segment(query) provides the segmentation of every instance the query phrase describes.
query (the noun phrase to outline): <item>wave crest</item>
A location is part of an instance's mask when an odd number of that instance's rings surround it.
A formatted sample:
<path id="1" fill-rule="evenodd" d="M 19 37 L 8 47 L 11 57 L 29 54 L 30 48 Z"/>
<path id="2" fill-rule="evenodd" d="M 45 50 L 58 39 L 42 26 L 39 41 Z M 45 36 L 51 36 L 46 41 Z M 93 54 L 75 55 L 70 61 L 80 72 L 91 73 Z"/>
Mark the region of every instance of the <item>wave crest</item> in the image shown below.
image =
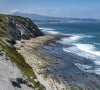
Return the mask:
<path id="1" fill-rule="evenodd" d="M 41 29 L 43 33 L 48 34 L 59 34 L 61 33 L 54 30 L 56 29 L 48 28 L 44 28 L 40 27 L 42 28 L 38 28 Z"/>

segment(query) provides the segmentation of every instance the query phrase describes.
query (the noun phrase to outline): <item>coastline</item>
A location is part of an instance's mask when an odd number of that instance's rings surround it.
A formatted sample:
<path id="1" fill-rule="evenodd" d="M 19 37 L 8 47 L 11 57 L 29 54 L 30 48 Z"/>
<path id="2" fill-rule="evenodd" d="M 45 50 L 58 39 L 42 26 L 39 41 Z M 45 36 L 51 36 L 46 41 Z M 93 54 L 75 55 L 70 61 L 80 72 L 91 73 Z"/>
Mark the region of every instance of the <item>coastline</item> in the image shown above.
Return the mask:
<path id="1" fill-rule="evenodd" d="M 63 36 L 57 35 L 45 35 L 47 36 L 42 36 L 35 38 L 33 38 L 29 40 L 24 40 L 19 43 L 16 44 L 16 49 L 17 47 L 18 52 L 22 54 L 26 61 L 33 69 L 34 70 L 38 80 L 41 78 L 42 78 L 42 83 L 40 79 L 40 81 L 46 88 L 46 90 L 95 90 L 93 89 L 99 90 L 100 86 L 100 76 L 96 75 L 92 73 L 85 72 L 79 69 L 75 64 L 79 62 L 88 63 L 86 62 L 92 63 L 90 62 L 84 58 L 79 57 L 72 54 L 63 52 L 61 46 L 60 48 L 60 44 L 54 42 L 56 41 L 54 40 L 57 40 L 61 38 Z M 78 62 L 74 61 L 77 60 Z M 51 41 L 55 41 L 53 42 Z M 48 85 L 48 89 L 47 87 Z"/>
<path id="2" fill-rule="evenodd" d="M 49 66 L 50 70 L 49 68 L 50 72 L 49 70 L 50 73 L 48 74 L 52 74 L 54 78 L 55 78 L 59 81 L 62 81 L 66 87 L 67 88 L 63 90 L 99 90 L 100 88 L 100 76 L 96 74 L 88 72 L 87 66 L 86 68 L 84 65 L 84 70 L 81 70 L 79 65 L 78 67 L 78 64 L 85 64 L 87 63 L 91 65 L 91 64 L 94 65 L 92 61 L 89 59 L 84 58 L 73 54 L 69 52 L 64 52 L 62 49 L 62 45 L 57 43 L 50 43 L 52 44 L 43 47 L 38 50 L 39 52 L 40 53 L 50 57 L 51 64 L 53 64 L 50 68 Z M 60 90 L 59 88 L 58 90 Z"/>
<path id="3" fill-rule="evenodd" d="M 62 34 L 55 31 L 60 29 L 53 30 L 55 29 L 51 29 L 47 30 L 48 34 L 44 33 L 29 19 L 21 17 L 15 16 L 1 15 L 4 19 L 0 21 L 3 23 L 3 27 L 7 26 L 9 27 L 8 30 L 10 31 L 6 32 L 4 27 L 3 30 L 4 30 L 3 34 L 0 39 L 0 44 L 6 54 L 4 55 L 10 58 L 11 62 L 14 62 L 16 65 L 21 71 L 25 78 L 26 79 L 31 82 L 31 87 L 36 89 L 43 90 L 47 89 L 45 90 L 100 90 L 100 74 L 96 74 L 95 72 L 100 70 L 100 68 L 98 62 L 99 61 L 96 61 L 97 65 L 90 58 L 84 58 L 79 55 L 79 56 L 75 54 L 80 53 L 81 55 L 81 47 L 83 51 L 84 44 L 80 45 L 78 41 L 78 43 L 70 44 L 71 41 L 71 43 L 78 39 L 79 41 L 80 36 L 76 36 L 76 37 L 66 34 L 66 32 Z M 76 45 L 80 50 L 79 51 L 74 48 L 76 47 L 71 47 Z M 85 51 L 88 52 L 92 52 L 88 50 L 90 49 L 86 47 Z M 98 52 L 93 52 L 98 55 Z M 7 19 L 7 23 L 5 23 L 5 20 Z M 5 57 L 3 57 L 4 61 L 8 59 L 4 59 Z M 88 45 L 92 48 L 94 48 L 90 45 Z M 16 81 L 15 84 L 17 82 L 17 78 L 16 77 Z M 20 82 L 16 84 L 20 85 Z M 57 35 L 52 35 L 54 34 L 59 34 Z M 69 52 L 68 49 L 68 48 L 70 48 Z M 0 31 L 2 34 L 2 30 Z M 16 40 L 18 40 L 17 42 L 16 44 Z M 2 55 L 1 53 L 1 57 L 2 59 Z M 64 32 L 66 29 L 65 27 Z M 6 18 L 9 18 L 9 21 L 8 19 Z M 13 46 L 14 44 L 15 46 L 15 47 Z M 57 27 L 59 26 L 58 24 Z M 14 32 L 12 33 L 9 32 Z M 9 74 L 9 69 L 8 72 Z M 13 27 L 12 25 L 13 23 Z M 62 40 L 62 44 L 61 42 Z M 64 43 L 65 41 L 65 45 Z"/>
<path id="4" fill-rule="evenodd" d="M 40 54 L 38 52 L 37 54 L 37 49 L 38 49 L 43 46 L 46 45 L 47 45 L 52 41 L 60 39 L 62 36 L 58 35 L 44 35 L 46 36 L 35 37 L 37 38 L 32 38 L 29 40 L 22 40 L 21 42 L 17 41 L 19 42 L 14 46 L 16 47 L 18 52 L 23 55 L 23 56 L 28 64 L 32 67 L 34 71 L 36 76 L 37 76 L 38 81 L 40 81 L 42 85 L 43 84 L 45 86 L 46 90 L 58 90 L 58 88 L 61 90 L 63 90 L 61 89 L 66 87 L 62 84 L 58 84 L 55 80 L 53 80 L 51 76 L 47 78 L 45 78 L 46 76 L 45 77 L 45 72 L 44 72 L 47 66 L 48 67 L 50 65 L 48 61 L 47 60 L 46 61 L 47 57 L 46 58 Z M 39 80 L 40 79 L 42 80 Z"/>

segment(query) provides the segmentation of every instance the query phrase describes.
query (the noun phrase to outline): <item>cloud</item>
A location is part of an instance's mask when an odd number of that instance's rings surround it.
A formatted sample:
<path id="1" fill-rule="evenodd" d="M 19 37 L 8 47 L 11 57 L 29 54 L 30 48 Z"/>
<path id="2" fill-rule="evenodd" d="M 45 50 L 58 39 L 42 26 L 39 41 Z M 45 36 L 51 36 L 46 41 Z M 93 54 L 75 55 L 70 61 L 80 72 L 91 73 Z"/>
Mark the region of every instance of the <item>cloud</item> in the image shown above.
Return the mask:
<path id="1" fill-rule="evenodd" d="M 20 9 L 15 9 L 11 10 L 11 13 L 18 12 L 20 12 Z"/>
<path id="2" fill-rule="evenodd" d="M 45 9 L 35 8 L 33 9 L 12 9 L 10 12 L 10 14 L 17 12 L 23 13 L 34 14 L 38 14 L 42 15 L 51 16 L 64 17 L 70 16 L 74 17 L 74 15 L 79 16 L 77 14 L 79 13 L 76 11 L 74 12 L 68 11 L 61 9 Z"/>
<path id="3" fill-rule="evenodd" d="M 26 13 L 30 13 L 33 14 L 31 13 L 44 15 L 51 16 L 63 16 L 64 10 L 58 9 L 45 9 L 35 8 L 33 9 L 26 9 L 28 10 L 24 9 L 12 9 L 10 12 L 11 14 L 17 12 Z"/>
<path id="4" fill-rule="evenodd" d="M 34 8 L 36 9 L 28 10 L 26 11 L 29 13 L 34 13 L 43 15 L 52 16 L 64 16 L 62 15 L 66 12 L 64 10 L 60 9 L 40 9 Z"/>

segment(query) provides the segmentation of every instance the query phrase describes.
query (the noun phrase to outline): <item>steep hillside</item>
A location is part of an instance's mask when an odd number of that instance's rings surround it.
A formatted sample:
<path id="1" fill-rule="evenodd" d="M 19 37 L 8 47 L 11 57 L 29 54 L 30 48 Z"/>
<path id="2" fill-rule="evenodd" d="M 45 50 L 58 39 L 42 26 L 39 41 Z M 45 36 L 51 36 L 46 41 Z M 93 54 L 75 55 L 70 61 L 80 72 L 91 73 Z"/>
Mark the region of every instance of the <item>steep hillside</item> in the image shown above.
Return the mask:
<path id="1" fill-rule="evenodd" d="M 8 58 L 2 48 L 1 46 L 0 48 L 0 90 L 20 90 L 18 89 L 23 90 L 33 90 L 32 86 L 25 78 L 24 76 L 23 78 L 23 74 L 21 72 L 15 64 L 11 62 L 10 58 Z"/>
<path id="2" fill-rule="evenodd" d="M 21 54 L 17 52 L 16 48 L 11 44 L 8 42 L 6 41 L 11 41 L 15 42 L 17 40 L 26 39 L 30 39 L 30 38 L 43 35 L 42 33 L 37 27 L 30 19 L 22 17 L 16 16 L 4 15 L 0 15 L 0 65 L 0 78 L 3 80 L 0 80 L 0 88 L 3 90 L 45 90 L 44 86 L 38 81 L 33 70 L 25 61 L 25 60 Z"/>
<path id="3" fill-rule="evenodd" d="M 14 40 L 26 39 L 30 39 L 29 38 L 38 36 L 43 35 L 43 34 L 32 21 L 28 18 L 26 18 L 18 16 L 3 15 L 0 15 L 0 37 L 5 37 L 5 36 L 10 38 Z"/>

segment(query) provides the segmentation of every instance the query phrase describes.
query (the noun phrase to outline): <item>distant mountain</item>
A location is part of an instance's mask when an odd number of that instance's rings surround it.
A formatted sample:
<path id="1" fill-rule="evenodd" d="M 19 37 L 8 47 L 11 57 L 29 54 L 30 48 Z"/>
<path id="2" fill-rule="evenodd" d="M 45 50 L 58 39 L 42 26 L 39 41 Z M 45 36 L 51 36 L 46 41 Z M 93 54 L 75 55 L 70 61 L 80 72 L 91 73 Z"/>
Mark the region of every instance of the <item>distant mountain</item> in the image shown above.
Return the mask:
<path id="1" fill-rule="evenodd" d="M 12 13 L 12 15 L 16 15 L 30 18 L 35 21 L 54 21 L 59 22 L 59 17 L 53 17 L 47 16 L 36 14 L 31 14 L 25 13 L 16 12 Z"/>
<path id="2" fill-rule="evenodd" d="M 63 18 L 59 17 L 52 17 L 43 15 L 35 14 L 23 13 L 19 12 L 16 12 L 12 13 L 12 15 L 16 15 L 20 16 L 27 17 L 35 21 L 36 22 L 46 22 L 59 23 L 96 23 L 100 22 L 100 20 L 96 19 L 88 18 L 73 18 L 61 17 Z"/>

